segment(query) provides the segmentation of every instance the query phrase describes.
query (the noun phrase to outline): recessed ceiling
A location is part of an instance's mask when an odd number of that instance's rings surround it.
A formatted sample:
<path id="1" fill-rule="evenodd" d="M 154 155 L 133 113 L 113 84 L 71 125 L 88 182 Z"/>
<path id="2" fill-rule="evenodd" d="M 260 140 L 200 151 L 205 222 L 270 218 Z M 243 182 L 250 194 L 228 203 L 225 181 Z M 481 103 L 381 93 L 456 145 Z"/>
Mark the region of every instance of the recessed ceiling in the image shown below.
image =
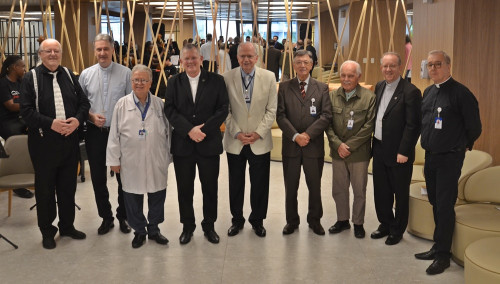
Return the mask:
<path id="1" fill-rule="evenodd" d="M 216 14 L 218 19 L 227 19 L 229 13 L 231 19 L 235 19 L 239 20 L 243 17 L 243 21 L 253 21 L 254 17 L 251 0 L 241 0 L 241 12 L 238 0 L 232 1 L 229 5 L 230 0 L 221 0 L 216 2 L 218 3 L 218 10 Z M 285 0 L 264 0 L 260 1 L 256 0 L 257 17 L 261 21 L 265 21 L 268 17 L 274 20 L 286 20 Z M 184 18 L 194 18 L 193 10 L 193 4 L 197 19 L 212 19 L 213 12 L 210 7 L 211 0 L 195 1 L 189 1 L 185 0 L 179 2 L 184 12 Z M 317 7 L 318 1 L 309 1 L 299 0 L 294 2 L 288 1 L 289 8 L 292 7 L 291 16 L 292 20 L 307 20 L 312 2 L 313 8 L 311 16 L 313 19 L 317 14 Z M 155 17 L 160 17 L 164 3 L 163 1 L 157 1 L 137 0 L 136 11 L 144 9 L 144 5 L 150 5 L 149 11 Z M 110 0 L 106 3 L 109 11 L 119 13 L 121 3 L 125 13 L 127 0 Z M 48 0 L 23 0 L 23 4 L 28 3 L 28 11 L 40 11 L 40 1 L 46 6 Z M 12 1 L 10 0 L 0 0 L 0 16 L 8 17 Z M 174 15 L 177 2 L 168 0 L 166 6 L 167 8 L 164 14 L 164 18 L 172 18 Z M 351 0 L 330 0 L 332 9 L 349 4 Z M 321 11 L 326 11 L 328 6 L 325 0 L 321 0 Z M 20 12 L 19 6 L 20 0 L 15 0 L 15 11 Z M 57 6 L 58 1 L 64 4 L 64 0 L 49 0 L 50 3 Z M 81 3 L 89 3 L 92 7 L 95 0 L 80 0 Z M 102 2 L 102 7 L 105 7 L 106 1 L 102 0 L 98 0 L 97 3 Z M 414 0 L 406 0 L 406 4 L 411 4 Z M 363 0 L 352 0 L 354 2 L 365 1 Z M 66 2 L 72 1 L 76 2 L 78 0 L 66 0 Z M 128 0 L 131 6 L 133 1 Z M 215 0 L 211 3 L 215 6 Z"/>

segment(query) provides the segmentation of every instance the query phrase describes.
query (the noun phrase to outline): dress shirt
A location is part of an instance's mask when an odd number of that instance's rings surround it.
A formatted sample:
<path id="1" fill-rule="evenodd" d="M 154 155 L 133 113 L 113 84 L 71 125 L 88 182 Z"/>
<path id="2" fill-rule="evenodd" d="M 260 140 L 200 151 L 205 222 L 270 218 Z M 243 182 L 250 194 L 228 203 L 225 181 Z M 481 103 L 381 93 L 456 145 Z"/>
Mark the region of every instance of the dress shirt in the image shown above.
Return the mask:
<path id="1" fill-rule="evenodd" d="M 304 89 L 307 94 L 307 89 L 309 85 L 310 77 L 310 75 L 309 75 L 306 80 L 302 81 L 297 77 L 298 83 L 299 81 L 299 87 L 301 82 L 305 82 L 306 84 L 304 85 Z M 299 133 L 295 133 L 292 138 L 292 140 L 294 143 L 296 138 L 299 134 Z"/>
<path id="2" fill-rule="evenodd" d="M 398 77 L 397 80 L 396 80 L 391 83 L 386 83 L 379 106 L 376 119 L 374 137 L 379 140 L 382 140 L 382 120 L 388 105 L 394 93 L 396 88 L 398 85 L 401 78 L 402 77 Z"/>
<path id="3" fill-rule="evenodd" d="M 132 92 L 131 83 L 131 70 L 126 67 L 113 62 L 106 68 L 102 68 L 98 63 L 84 70 L 80 75 L 79 82 L 85 94 L 87 95 L 91 105 L 90 111 L 97 114 L 101 114 L 106 117 L 106 121 L 103 127 L 109 127 L 111 123 L 111 119 L 116 102 L 122 97 Z"/>
<path id="4" fill-rule="evenodd" d="M 186 73 L 187 76 L 189 80 L 190 85 L 193 98 L 193 102 L 197 101 L 196 100 L 196 96 L 197 88 L 201 72 L 199 72 L 197 76 L 193 77 L 191 77 Z"/>
<path id="5" fill-rule="evenodd" d="M 204 61 L 210 61 L 211 55 L 212 45 L 212 41 L 208 41 L 200 47 L 200 53 L 203 58 Z M 217 54 L 216 48 L 214 45 L 214 50 L 213 57 L 212 61 L 215 61 L 215 57 Z"/>
<path id="6" fill-rule="evenodd" d="M 243 96 L 244 96 L 245 88 L 244 84 L 249 84 L 248 89 L 249 96 L 250 98 L 250 102 L 251 102 L 253 90 L 253 87 L 255 79 L 255 66 L 252 71 L 249 73 L 247 73 L 241 69 L 242 85 Z M 250 103 L 247 103 L 247 107 L 249 110 L 250 106 Z"/>
<path id="7" fill-rule="evenodd" d="M 305 92 L 307 93 L 307 91 L 309 84 L 310 79 L 310 75 L 309 75 L 306 80 L 302 81 L 297 77 L 298 83 L 299 81 L 299 87 L 301 82 L 305 82 L 306 84 L 304 87 Z"/>
<path id="8" fill-rule="evenodd" d="M 132 91 L 133 96 L 135 104 L 136 104 L 141 112 L 141 113 L 144 112 L 146 106 L 149 100 L 150 94 L 149 92 L 148 95 L 144 104 L 140 103 L 140 101 L 138 97 L 136 96 L 135 92 Z"/>

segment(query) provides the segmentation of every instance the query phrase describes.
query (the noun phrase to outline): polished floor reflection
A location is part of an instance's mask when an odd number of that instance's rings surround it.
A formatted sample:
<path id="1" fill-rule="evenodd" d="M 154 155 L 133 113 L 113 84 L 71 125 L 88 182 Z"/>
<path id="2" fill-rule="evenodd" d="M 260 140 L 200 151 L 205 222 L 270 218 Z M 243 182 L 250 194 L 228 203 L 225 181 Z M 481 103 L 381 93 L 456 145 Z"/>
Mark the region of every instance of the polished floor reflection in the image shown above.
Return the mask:
<path id="1" fill-rule="evenodd" d="M 165 222 L 160 225 L 161 232 L 171 241 L 166 247 L 150 241 L 138 249 L 131 248 L 132 234 L 125 235 L 120 232 L 115 220 L 115 227 L 107 235 L 99 236 L 96 231 L 102 221 L 98 216 L 88 169 L 86 183 L 78 182 L 76 201 L 83 209 L 77 212 L 75 226 L 87 234 L 87 239 L 82 241 L 56 236 L 57 248 L 49 251 L 42 248 L 40 233 L 36 225 L 36 212 L 28 209 L 35 203 L 34 199 L 13 198 L 13 212 L 11 217 L 7 217 L 7 193 L 0 194 L 0 233 L 20 246 L 17 251 L 0 239 L 0 283 L 150 283 L 154 282 L 173 283 L 428 283 L 464 283 L 464 269 L 454 263 L 441 275 L 427 277 L 425 270 L 431 262 L 416 260 L 412 254 L 430 249 L 431 242 L 406 234 L 400 244 L 390 247 L 384 244 L 384 240 L 373 240 L 368 236 L 378 225 L 373 203 L 373 191 L 371 175 L 369 179 L 365 224 L 367 235 L 366 239 L 355 239 L 353 229 L 334 235 L 317 236 L 307 227 L 307 189 L 302 175 L 299 193 L 299 210 L 302 222 L 298 231 L 288 236 L 282 236 L 282 229 L 285 224 L 284 195 L 282 164 L 278 162 L 271 162 L 271 184 L 268 216 L 264 223 L 268 233 L 265 238 L 256 237 L 248 222 L 238 236 L 227 237 L 227 230 L 231 223 L 228 196 L 227 162 L 224 154 L 221 159 L 221 174 L 219 180 L 219 217 L 215 227 L 221 238 L 220 243 L 216 245 L 210 243 L 204 238 L 200 223 L 202 216 L 202 198 L 199 183 L 195 192 L 195 210 L 197 218 L 197 228 L 190 244 L 180 246 L 178 239 L 182 229 L 179 219 L 175 177 L 172 164 L 169 169 L 169 182 L 165 207 Z M 322 223 L 326 230 L 336 221 L 335 205 L 331 193 L 331 164 L 325 164 L 322 187 L 324 214 Z M 114 208 L 116 208 L 116 181 L 111 177 L 109 183 Z M 249 191 L 245 200 L 245 216 L 249 215 Z"/>

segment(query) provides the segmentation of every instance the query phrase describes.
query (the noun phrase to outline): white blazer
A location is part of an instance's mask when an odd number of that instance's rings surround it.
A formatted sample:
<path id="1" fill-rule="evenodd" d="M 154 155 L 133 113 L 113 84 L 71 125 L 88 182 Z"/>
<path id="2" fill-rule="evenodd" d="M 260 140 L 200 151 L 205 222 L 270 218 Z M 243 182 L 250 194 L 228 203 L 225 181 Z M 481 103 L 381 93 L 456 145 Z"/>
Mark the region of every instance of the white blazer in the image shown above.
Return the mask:
<path id="1" fill-rule="evenodd" d="M 271 151 L 273 147 L 272 141 L 271 128 L 276 116 L 277 104 L 277 87 L 274 73 L 267 70 L 256 67 L 251 103 L 249 110 L 243 96 L 243 91 L 240 67 L 232 69 L 230 72 L 223 73 L 229 98 L 229 113 L 224 125 L 226 125 L 223 142 L 224 148 L 227 153 L 239 155 L 244 145 L 235 137 L 238 132 L 249 133 L 256 132 L 262 137 L 254 143 L 250 145 L 252 152 L 257 155 L 264 154 Z"/>
<path id="2" fill-rule="evenodd" d="M 163 107 L 164 103 L 160 98 L 150 94 L 150 98 L 151 102 L 144 121 L 146 132 L 145 139 L 139 139 L 139 132 L 142 128 L 142 120 L 141 113 L 134 101 L 133 93 L 119 99 L 115 106 L 112 118 L 106 153 L 106 166 L 121 166 L 120 172 L 123 189 L 125 192 L 139 194 L 151 193 L 166 189 L 167 185 L 168 167 L 171 161 L 170 146 L 171 129 L 168 121 L 164 113 Z"/>

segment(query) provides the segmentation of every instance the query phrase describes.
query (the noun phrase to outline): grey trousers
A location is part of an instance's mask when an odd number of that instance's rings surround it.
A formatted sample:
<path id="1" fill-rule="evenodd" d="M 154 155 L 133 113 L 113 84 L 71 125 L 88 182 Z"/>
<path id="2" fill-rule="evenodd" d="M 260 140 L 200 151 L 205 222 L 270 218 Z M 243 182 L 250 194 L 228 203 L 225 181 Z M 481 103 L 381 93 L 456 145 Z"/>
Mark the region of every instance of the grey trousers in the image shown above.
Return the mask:
<path id="1" fill-rule="evenodd" d="M 352 213 L 352 222 L 357 225 L 362 225 L 364 222 L 366 199 L 366 190 L 368 178 L 368 169 L 369 161 L 355 162 L 349 163 L 342 160 L 332 159 L 332 195 L 336 204 L 337 218 L 338 221 L 344 221 L 349 220 L 350 212 L 349 187 L 352 185 L 354 199 Z"/>

